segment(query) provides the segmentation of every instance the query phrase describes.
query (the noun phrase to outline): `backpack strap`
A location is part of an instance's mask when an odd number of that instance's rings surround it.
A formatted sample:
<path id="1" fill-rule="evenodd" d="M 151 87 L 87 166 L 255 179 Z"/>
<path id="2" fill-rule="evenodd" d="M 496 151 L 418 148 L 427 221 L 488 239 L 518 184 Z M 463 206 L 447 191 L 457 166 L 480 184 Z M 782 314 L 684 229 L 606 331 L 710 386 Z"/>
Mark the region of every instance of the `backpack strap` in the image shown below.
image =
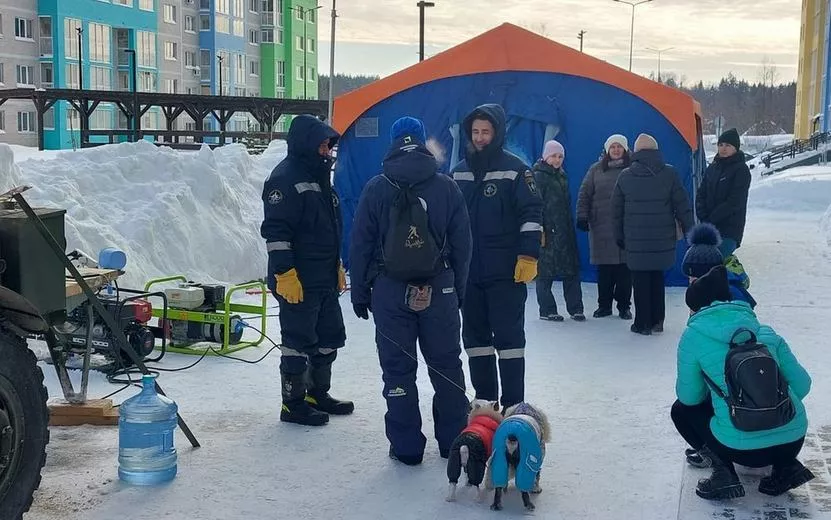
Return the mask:
<path id="1" fill-rule="evenodd" d="M 382 172 L 380 175 L 395 188 L 400 191 L 402 190 L 402 186 L 397 183 L 384 174 Z M 441 247 L 439 253 L 441 254 L 442 258 L 446 260 L 447 233 L 445 233 L 444 239 Z M 434 179 L 432 177 L 411 185 L 405 185 L 406 189 L 412 190 L 417 186 L 421 186 Z M 429 227 L 429 221 L 428 224 Z"/>
<path id="2" fill-rule="evenodd" d="M 710 387 L 721 399 L 725 399 L 726 395 L 712 380 L 702 369 L 702 374 L 706 382 Z"/>
<path id="3" fill-rule="evenodd" d="M 732 336 L 729 344 L 731 348 L 739 346 L 757 343 L 757 338 L 755 334 L 749 329 L 743 327 L 736 330 Z M 751 336 L 748 340 L 741 343 L 736 343 L 735 341 L 737 336 L 746 332 Z"/>

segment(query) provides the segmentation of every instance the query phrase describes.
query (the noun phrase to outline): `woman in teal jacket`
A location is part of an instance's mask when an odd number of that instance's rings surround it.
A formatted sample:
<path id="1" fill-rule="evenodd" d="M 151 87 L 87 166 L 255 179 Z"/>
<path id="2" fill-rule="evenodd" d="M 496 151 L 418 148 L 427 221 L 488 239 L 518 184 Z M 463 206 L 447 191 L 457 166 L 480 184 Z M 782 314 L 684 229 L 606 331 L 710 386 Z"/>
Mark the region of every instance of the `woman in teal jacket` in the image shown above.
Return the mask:
<path id="1" fill-rule="evenodd" d="M 689 464 L 700 467 L 713 466 L 711 478 L 699 481 L 696 493 L 703 498 L 717 500 L 744 496 L 744 490 L 732 463 L 756 468 L 773 465 L 772 474 L 760 480 L 759 491 L 769 495 L 777 496 L 815 478 L 796 458 L 802 447 L 807 429 L 807 417 L 802 401 L 810 390 L 811 378 L 792 353 L 785 340 L 770 327 L 760 324 L 750 305 L 742 301 L 732 301 L 725 266 L 717 266 L 701 277 L 693 280 L 686 293 L 686 301 L 692 312 L 678 347 L 676 392 L 678 400 L 673 405 L 671 414 L 677 430 L 693 449 L 687 451 Z M 724 366 L 729 344 L 735 332 L 744 327 L 756 335 L 758 342 L 767 346 L 789 385 L 790 396 L 796 413 L 791 421 L 778 428 L 753 432 L 740 431 L 733 426 L 726 403 L 707 386 L 704 373 L 726 394 Z"/>

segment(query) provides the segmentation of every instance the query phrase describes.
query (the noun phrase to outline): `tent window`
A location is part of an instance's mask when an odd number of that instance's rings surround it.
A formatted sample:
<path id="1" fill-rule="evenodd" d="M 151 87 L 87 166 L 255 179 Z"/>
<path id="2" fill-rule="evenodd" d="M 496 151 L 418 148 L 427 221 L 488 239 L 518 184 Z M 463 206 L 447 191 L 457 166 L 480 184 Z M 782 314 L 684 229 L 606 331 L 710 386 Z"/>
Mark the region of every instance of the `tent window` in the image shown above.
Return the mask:
<path id="1" fill-rule="evenodd" d="M 361 118 L 356 121 L 355 132 L 356 137 L 362 138 L 379 137 L 379 123 L 378 118 Z"/>

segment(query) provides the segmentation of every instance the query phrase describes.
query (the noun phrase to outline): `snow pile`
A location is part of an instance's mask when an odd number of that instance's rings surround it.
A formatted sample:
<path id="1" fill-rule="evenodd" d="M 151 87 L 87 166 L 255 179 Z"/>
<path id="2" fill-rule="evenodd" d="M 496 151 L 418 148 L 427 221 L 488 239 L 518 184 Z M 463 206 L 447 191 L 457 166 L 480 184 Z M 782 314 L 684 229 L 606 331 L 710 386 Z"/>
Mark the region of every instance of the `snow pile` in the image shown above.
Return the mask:
<path id="1" fill-rule="evenodd" d="M 821 220 L 821 227 L 822 233 L 828 246 L 831 246 L 831 206 L 830 204 Z"/>
<path id="2" fill-rule="evenodd" d="M 810 166 L 792 168 L 781 173 L 755 180 L 750 189 L 748 205 L 755 208 L 793 212 L 824 212 L 831 204 L 831 167 Z"/>
<path id="3" fill-rule="evenodd" d="M 197 281 L 236 283 L 264 277 L 266 253 L 259 231 L 262 214 L 261 192 L 263 182 L 271 169 L 285 155 L 285 142 L 274 142 L 262 156 L 253 159 L 242 145 L 230 145 L 212 150 L 206 146 L 196 152 L 183 152 L 141 141 L 54 154 L 34 155 L 18 164 L 19 170 L 12 169 L 11 182 L 3 175 L 3 185 L 20 184 L 14 175 L 34 188 L 27 193 L 31 205 L 66 209 L 67 252 L 77 248 L 95 257 L 100 249 L 111 246 L 123 249 L 129 258 L 123 284 L 137 288 L 153 277 L 181 274 Z M 0 145 L 0 167 L 9 161 L 10 148 Z"/>

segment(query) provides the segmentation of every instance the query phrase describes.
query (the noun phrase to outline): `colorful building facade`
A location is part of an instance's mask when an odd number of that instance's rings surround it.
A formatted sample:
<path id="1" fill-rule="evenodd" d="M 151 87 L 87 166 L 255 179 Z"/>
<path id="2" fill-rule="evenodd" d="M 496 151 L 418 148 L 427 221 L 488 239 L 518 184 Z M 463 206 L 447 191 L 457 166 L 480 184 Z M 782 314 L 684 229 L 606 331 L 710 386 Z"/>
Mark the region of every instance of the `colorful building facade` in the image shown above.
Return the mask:
<path id="1" fill-rule="evenodd" d="M 831 64 L 831 0 L 803 0 L 802 5 L 796 108 L 794 133 L 796 138 L 804 139 L 814 133 L 831 129 L 831 97 L 829 81 L 829 71 Z"/>

